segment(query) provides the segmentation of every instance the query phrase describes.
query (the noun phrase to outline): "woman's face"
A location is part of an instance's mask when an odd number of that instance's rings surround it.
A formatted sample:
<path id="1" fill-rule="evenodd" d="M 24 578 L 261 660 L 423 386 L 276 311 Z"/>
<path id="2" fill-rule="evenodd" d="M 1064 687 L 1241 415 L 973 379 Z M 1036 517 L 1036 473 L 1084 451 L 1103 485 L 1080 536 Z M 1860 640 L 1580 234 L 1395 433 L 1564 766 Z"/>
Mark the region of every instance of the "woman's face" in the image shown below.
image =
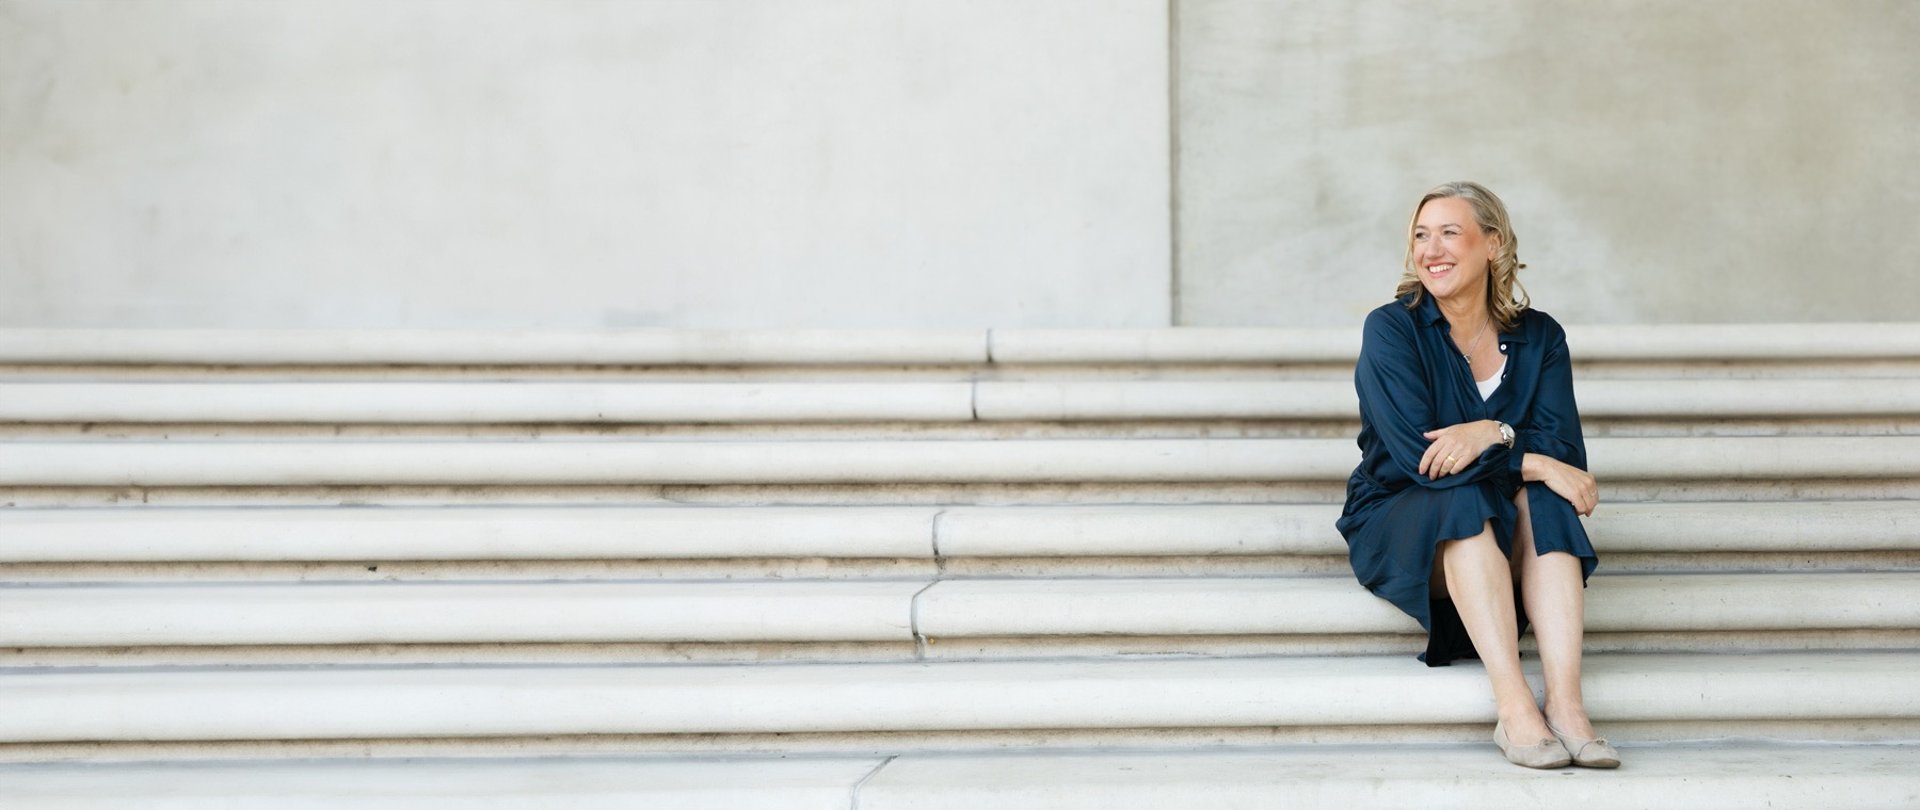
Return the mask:
<path id="1" fill-rule="evenodd" d="M 1416 272 L 1428 293 L 1441 300 L 1471 300 L 1484 295 L 1490 262 L 1498 242 L 1483 232 L 1474 215 L 1471 204 L 1461 198 L 1437 198 L 1424 204 L 1416 217 L 1412 235 L 1412 255 Z"/>

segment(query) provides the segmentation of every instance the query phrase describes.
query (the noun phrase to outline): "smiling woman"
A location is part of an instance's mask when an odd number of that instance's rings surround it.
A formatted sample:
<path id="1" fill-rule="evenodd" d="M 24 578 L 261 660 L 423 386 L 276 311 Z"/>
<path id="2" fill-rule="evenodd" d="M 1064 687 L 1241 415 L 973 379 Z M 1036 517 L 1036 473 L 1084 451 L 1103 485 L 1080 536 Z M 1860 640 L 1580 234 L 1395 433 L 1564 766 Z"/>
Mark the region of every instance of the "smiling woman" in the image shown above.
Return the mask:
<path id="1" fill-rule="evenodd" d="M 1419 200 L 1410 225 L 1405 270 L 1394 300 L 1368 314 L 1355 378 L 1360 404 L 1362 461 L 1349 479 L 1346 506 L 1337 526 L 1347 540 L 1354 574 L 1363 585 L 1418 620 L 1430 633 L 1424 662 L 1441 667 L 1455 658 L 1481 658 L 1492 682 L 1499 713 L 1493 739 L 1510 761 L 1531 767 L 1616 767 L 1617 752 L 1594 733 L 1579 690 L 1585 583 L 1598 561 L 1578 517 L 1593 513 L 1598 485 L 1587 470 L 1564 329 L 1517 295 L 1517 241 L 1502 201 L 1481 185 L 1462 182 L 1438 186 Z M 1532 620 L 1548 685 L 1544 715 L 1520 669 L 1517 639 Z"/>

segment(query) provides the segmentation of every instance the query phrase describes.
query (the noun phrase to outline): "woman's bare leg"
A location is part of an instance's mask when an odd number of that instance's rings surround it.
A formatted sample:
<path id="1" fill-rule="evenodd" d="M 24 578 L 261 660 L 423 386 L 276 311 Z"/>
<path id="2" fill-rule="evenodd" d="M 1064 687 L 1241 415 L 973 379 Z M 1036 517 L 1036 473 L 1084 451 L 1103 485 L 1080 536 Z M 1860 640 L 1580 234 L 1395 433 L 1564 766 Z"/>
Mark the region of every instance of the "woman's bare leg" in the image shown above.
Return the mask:
<path id="1" fill-rule="evenodd" d="M 1575 737 L 1596 737 L 1585 709 L 1581 687 L 1581 671 L 1584 613 L 1582 567 L 1579 558 L 1562 551 L 1536 555 L 1532 534 L 1527 489 L 1522 487 L 1515 499 L 1518 517 L 1513 539 L 1513 569 L 1519 578 L 1523 603 L 1534 633 L 1546 681 L 1546 717 L 1560 730 Z"/>
<path id="2" fill-rule="evenodd" d="M 1509 560 L 1502 556 L 1489 524 L 1483 524 L 1483 530 L 1473 537 L 1443 542 L 1438 548 L 1446 591 L 1451 597 L 1491 680 L 1499 717 L 1506 725 L 1508 738 L 1524 746 L 1550 735 L 1519 663 L 1512 573 Z"/>

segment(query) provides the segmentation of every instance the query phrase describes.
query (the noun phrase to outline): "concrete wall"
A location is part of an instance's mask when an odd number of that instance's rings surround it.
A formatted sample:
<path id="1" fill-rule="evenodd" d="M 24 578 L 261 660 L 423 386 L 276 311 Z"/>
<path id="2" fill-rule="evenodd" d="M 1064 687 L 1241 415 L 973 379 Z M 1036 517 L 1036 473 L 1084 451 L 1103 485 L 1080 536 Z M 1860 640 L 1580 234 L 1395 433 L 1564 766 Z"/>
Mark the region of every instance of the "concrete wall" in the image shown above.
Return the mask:
<path id="1" fill-rule="evenodd" d="M 1910 237 L 1920 219 L 1920 2 L 1903 1 L 1724 0 L 1689 3 L 1565 0 L 1518 3 L 1395 1 L 1351 3 L 1256 0 L 1179 0 L 1177 10 L 1179 323 L 1209 325 L 1345 325 L 1389 298 L 1399 273 L 1410 207 L 1428 186 L 1454 179 L 1477 179 L 1501 194 L 1514 215 L 1526 283 L 1539 307 L 1567 322 L 1920 320 L 1920 275 Z"/>
<path id="2" fill-rule="evenodd" d="M 1705 2 L 1304 2 L 1288 0 L 682 0 L 568 2 L 415 0 L 0 0 L 0 326 L 593 327 L 1347 325 L 1391 294 L 1410 203 L 1440 180 L 1480 179 L 1511 202 L 1536 303 L 1568 322 L 1916 320 L 1920 275 L 1904 243 L 1920 212 L 1920 4 L 1904 0 L 1709 0 Z"/>
<path id="3" fill-rule="evenodd" d="M 0 0 L 0 326 L 409 327 L 793 327 L 1166 326 L 1170 311 L 1168 9 L 1165 0 L 495 2 L 396 0 Z"/>

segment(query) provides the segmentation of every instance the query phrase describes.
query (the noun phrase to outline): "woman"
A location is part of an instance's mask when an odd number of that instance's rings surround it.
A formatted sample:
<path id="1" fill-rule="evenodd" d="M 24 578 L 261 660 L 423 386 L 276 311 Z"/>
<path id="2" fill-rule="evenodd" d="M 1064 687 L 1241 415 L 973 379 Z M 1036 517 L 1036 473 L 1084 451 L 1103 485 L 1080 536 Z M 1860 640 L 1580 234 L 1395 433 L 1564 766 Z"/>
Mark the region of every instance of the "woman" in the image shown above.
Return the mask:
<path id="1" fill-rule="evenodd" d="M 1598 561 L 1577 516 L 1592 514 L 1598 498 L 1595 480 L 1588 472 L 1563 328 L 1515 294 L 1518 263 L 1514 233 L 1501 200 L 1479 184 L 1461 182 L 1439 186 L 1426 194 L 1413 212 L 1405 270 L 1393 301 L 1368 314 L 1355 379 L 1360 402 L 1362 461 L 1349 480 L 1346 507 L 1337 526 L 1348 541 L 1353 572 L 1362 584 L 1418 620 L 1429 633 L 1425 664 L 1443 667 L 1456 657 L 1482 659 L 1499 708 L 1493 740 L 1510 762 L 1531 767 L 1616 767 L 1618 754 L 1591 727 L 1580 689 L 1584 585 Z M 1532 622 L 1547 683 L 1544 716 L 1520 668 L 1517 639 Z"/>

